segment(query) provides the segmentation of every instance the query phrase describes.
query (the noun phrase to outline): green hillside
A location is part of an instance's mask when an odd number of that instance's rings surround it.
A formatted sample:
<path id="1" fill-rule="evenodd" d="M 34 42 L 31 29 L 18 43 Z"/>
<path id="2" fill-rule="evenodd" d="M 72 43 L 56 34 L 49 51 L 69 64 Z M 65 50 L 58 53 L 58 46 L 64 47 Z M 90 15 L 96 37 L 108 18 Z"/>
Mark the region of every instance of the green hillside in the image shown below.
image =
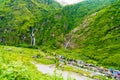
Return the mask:
<path id="1" fill-rule="evenodd" d="M 0 31 L 2 35 L 0 35 L 1 39 L 3 37 L 5 40 L 5 44 L 10 45 L 17 45 L 15 46 L 22 45 L 30 45 L 30 29 L 28 28 L 33 27 L 35 30 L 36 44 L 37 46 L 46 45 L 51 47 L 58 48 L 65 46 L 59 44 L 64 44 L 65 36 L 68 33 L 74 28 L 81 23 L 85 16 L 89 15 L 94 12 L 98 11 L 102 8 L 110 4 L 111 3 L 113 3 L 113 0 L 98 0 L 100 1 L 91 0 L 82 2 L 75 5 L 73 5 L 62 7 L 56 2 L 52 0 L 27 0 L 29 1 L 22 0 L 18 0 L 14 1 L 10 0 L 5 0 L 7 1 L 1 1 L 0 16 L 1 16 L 0 25 L 1 23 L 0 29 L 1 27 Z M 25 37 L 24 41 L 23 38 L 23 37 Z"/>
<path id="2" fill-rule="evenodd" d="M 54 11 L 55 11 L 61 7 L 58 3 L 52 0 L 47 1 L 43 0 L 15 0 L 16 1 L 12 0 L 0 0 L 0 35 L 1 33 L 0 37 L 5 37 L 6 41 L 6 43 L 4 44 L 11 45 L 16 45 L 21 44 L 21 38 L 24 34 L 26 38 L 27 37 L 25 41 L 27 43 L 29 43 L 29 39 L 28 39 L 30 35 L 28 34 L 30 34 L 29 27 L 37 27 L 35 26 L 37 22 L 39 22 L 43 18 L 48 16 L 49 15 L 54 13 Z"/>
<path id="3" fill-rule="evenodd" d="M 98 11 L 108 5 L 114 2 L 113 0 L 101 0 L 97 1 L 93 0 L 88 0 L 90 1 L 85 1 L 77 4 L 75 5 L 66 6 L 61 9 L 57 11 L 56 12 L 56 13 L 50 16 L 45 18 L 40 21 L 40 24 L 38 24 L 39 29 L 37 30 L 41 31 L 37 33 L 40 34 L 38 40 L 39 40 L 38 44 L 40 45 L 44 45 L 51 46 L 56 48 L 56 47 L 58 48 L 63 47 L 65 46 L 60 44 L 65 44 L 65 42 L 64 42 L 66 34 L 68 33 L 83 21 L 81 20 L 84 20 L 85 16 L 87 16 L 94 12 Z M 44 28 L 41 28 L 42 27 Z"/>
<path id="4" fill-rule="evenodd" d="M 120 25 L 119 21 L 120 17 L 120 5 L 117 1 L 116 4 L 113 4 L 110 6 L 95 13 L 94 13 L 90 16 L 86 17 L 86 18 L 80 26 L 76 28 L 70 33 L 69 32 L 69 36 L 73 36 L 71 41 L 71 45 L 70 43 L 69 46 L 72 45 L 73 42 L 75 46 L 76 45 L 74 48 L 79 47 L 77 48 L 81 49 L 80 51 L 80 55 L 82 55 L 83 59 L 87 60 L 88 59 L 93 60 L 99 62 L 97 63 L 102 65 L 109 66 L 114 66 L 118 68 L 119 68 L 120 64 L 119 60 L 120 54 L 119 55 L 120 49 Z"/>

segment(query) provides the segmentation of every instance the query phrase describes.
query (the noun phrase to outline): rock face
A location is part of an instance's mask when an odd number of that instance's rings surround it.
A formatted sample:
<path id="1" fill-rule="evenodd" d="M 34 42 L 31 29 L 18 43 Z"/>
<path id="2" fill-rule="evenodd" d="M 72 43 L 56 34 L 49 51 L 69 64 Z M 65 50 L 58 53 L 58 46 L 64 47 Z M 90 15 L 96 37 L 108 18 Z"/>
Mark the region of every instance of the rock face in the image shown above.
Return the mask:
<path id="1" fill-rule="evenodd" d="M 1 39 L 1 43 L 4 44 L 5 44 L 5 37 L 2 37 Z"/>
<path id="2" fill-rule="evenodd" d="M 5 16 L 0 15 L 0 19 L 1 21 L 4 17 Z"/>

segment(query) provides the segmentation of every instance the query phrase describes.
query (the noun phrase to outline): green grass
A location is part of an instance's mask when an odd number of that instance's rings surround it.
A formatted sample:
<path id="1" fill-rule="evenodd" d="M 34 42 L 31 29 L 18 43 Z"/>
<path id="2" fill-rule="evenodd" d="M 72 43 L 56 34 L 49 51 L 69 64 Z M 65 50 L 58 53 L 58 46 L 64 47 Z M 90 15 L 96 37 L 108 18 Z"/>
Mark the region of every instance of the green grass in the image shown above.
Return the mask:
<path id="1" fill-rule="evenodd" d="M 36 61 L 41 63 L 44 64 L 55 64 L 55 60 L 53 59 L 40 58 L 39 59 L 35 59 Z"/>
<path id="2" fill-rule="evenodd" d="M 65 70 L 77 73 L 81 75 L 82 75 L 90 77 L 90 75 L 91 73 L 86 71 L 80 70 L 79 68 L 79 70 L 74 68 L 70 66 L 65 65 L 63 69 L 64 70 Z"/>
<path id="3" fill-rule="evenodd" d="M 115 80 L 111 78 L 109 78 L 107 79 L 106 77 L 102 76 L 93 76 L 92 78 L 100 80 Z"/>
<path id="4" fill-rule="evenodd" d="M 24 80 L 63 80 L 62 76 L 60 75 L 54 74 L 53 76 L 47 75 L 41 73 L 36 69 L 35 65 L 31 64 L 32 61 L 35 61 L 41 64 L 59 64 L 58 62 L 56 63 L 56 59 L 54 55 L 55 54 L 59 55 L 60 53 L 53 53 L 53 51 L 51 50 L 49 50 L 45 53 L 38 49 L 32 49 L 19 47 L 7 46 L 0 46 L 0 63 L 1 61 L 0 66 L 0 79 L 3 80 L 15 80 L 13 79 L 19 80 L 23 79 Z M 76 69 L 70 66 L 64 65 L 64 68 L 59 68 L 65 71 L 73 72 L 77 73 L 81 75 L 90 77 L 90 74 L 92 73 L 85 71 Z M 98 76 L 95 76 L 93 77 L 92 78 L 104 79 L 104 77 Z M 33 56 L 37 56 L 35 55 L 40 55 L 40 57 L 38 58 L 32 58 Z M 64 53 L 62 53 L 60 54 L 65 55 L 66 52 L 62 52 Z M 67 79 L 70 80 L 74 80 L 71 78 Z M 71 56 L 66 56 L 69 57 Z"/>
<path id="5" fill-rule="evenodd" d="M 38 50 L 34 49 L 23 48 L 8 46 L 0 46 L 0 80 L 63 80 L 63 78 L 62 77 L 58 75 L 59 76 L 54 75 L 52 76 L 43 74 L 39 72 L 33 64 L 31 64 L 31 61 L 33 61 L 32 56 L 38 54 L 41 54 L 41 52 L 39 53 Z"/>

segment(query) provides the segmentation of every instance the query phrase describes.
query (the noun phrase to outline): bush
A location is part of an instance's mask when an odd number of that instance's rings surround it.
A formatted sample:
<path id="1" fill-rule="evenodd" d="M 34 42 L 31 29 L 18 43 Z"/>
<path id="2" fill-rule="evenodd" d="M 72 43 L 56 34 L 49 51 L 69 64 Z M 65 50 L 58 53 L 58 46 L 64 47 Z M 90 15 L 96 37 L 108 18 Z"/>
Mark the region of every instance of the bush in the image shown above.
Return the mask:
<path id="1" fill-rule="evenodd" d="M 6 79 L 11 80 L 15 79 L 16 80 L 29 80 L 30 79 L 30 75 L 27 73 L 28 71 L 26 67 L 26 66 L 23 65 L 22 62 L 14 62 L 14 61 L 8 64 L 2 63 L 0 65 L 1 65 L 0 70 L 0 79 L 3 80 L 5 79 L 6 80 Z"/>

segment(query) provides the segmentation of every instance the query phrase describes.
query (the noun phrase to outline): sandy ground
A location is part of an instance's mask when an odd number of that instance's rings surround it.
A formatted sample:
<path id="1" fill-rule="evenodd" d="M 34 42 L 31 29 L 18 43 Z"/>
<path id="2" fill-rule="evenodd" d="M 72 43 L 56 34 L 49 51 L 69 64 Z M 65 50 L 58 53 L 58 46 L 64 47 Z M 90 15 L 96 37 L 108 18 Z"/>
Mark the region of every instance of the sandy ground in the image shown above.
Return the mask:
<path id="1" fill-rule="evenodd" d="M 69 79 L 68 78 L 68 77 L 72 78 L 76 80 L 93 80 L 84 76 L 81 76 L 76 73 L 66 71 L 58 70 L 54 67 L 56 66 L 48 65 L 46 65 L 34 63 L 32 64 L 36 65 L 37 69 L 44 74 L 47 74 L 54 75 L 55 70 L 57 72 L 55 73 L 61 74 L 64 79 L 65 80 Z"/>

